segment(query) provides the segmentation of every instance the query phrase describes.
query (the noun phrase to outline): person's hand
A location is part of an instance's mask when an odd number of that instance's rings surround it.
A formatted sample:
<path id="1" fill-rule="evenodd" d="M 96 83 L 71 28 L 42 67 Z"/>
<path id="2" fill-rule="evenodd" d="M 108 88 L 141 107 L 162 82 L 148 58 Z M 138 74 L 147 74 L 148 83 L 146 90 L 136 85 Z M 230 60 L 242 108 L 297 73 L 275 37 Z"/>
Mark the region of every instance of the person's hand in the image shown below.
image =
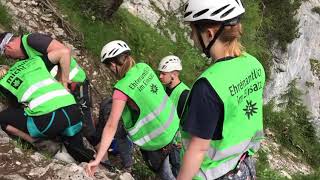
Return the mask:
<path id="1" fill-rule="evenodd" d="M 95 160 L 93 161 L 92 161 L 89 163 L 87 165 L 85 169 L 85 170 L 88 176 L 89 175 L 91 177 L 93 177 L 95 172 L 97 169 L 97 168 L 100 163 L 99 161 Z"/>
<path id="2" fill-rule="evenodd" d="M 66 89 L 70 92 L 68 85 L 68 84 L 73 83 L 71 81 L 65 78 L 62 78 L 59 80 L 60 82 L 64 87 Z"/>
<path id="3" fill-rule="evenodd" d="M 61 82 L 63 86 L 64 86 L 66 90 L 70 92 L 69 88 L 68 87 L 69 82 L 67 81 L 63 81 Z"/>

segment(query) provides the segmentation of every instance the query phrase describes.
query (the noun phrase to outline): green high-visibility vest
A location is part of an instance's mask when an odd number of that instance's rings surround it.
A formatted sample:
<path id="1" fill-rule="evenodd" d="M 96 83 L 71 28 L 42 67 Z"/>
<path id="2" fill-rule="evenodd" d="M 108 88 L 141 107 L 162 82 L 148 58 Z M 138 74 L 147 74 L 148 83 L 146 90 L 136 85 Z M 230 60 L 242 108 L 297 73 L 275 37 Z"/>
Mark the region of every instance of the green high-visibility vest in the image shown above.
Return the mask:
<path id="1" fill-rule="evenodd" d="M 25 112 L 28 116 L 38 116 L 49 113 L 53 111 L 62 107 L 68 106 L 76 103 L 74 97 L 63 87 L 61 83 L 57 82 L 50 74 L 47 70 L 45 65 L 40 56 L 35 56 L 29 59 L 18 61 L 12 66 L 4 77 L 0 80 L 0 84 L 18 98 L 18 102 L 26 105 Z"/>
<path id="2" fill-rule="evenodd" d="M 263 67 L 259 61 L 251 55 L 245 53 L 235 59 L 218 62 L 209 67 L 198 79 L 205 78 L 215 90 L 223 102 L 224 108 L 224 120 L 222 136 L 222 140 L 212 140 L 210 143 L 210 148 L 204 158 L 199 171 L 193 179 L 215 179 L 224 175 L 235 168 L 242 154 L 247 152 L 251 155 L 259 149 L 260 142 L 263 138 L 263 117 L 262 113 L 263 103 L 263 90 L 265 82 L 265 73 Z M 182 132 L 182 140 L 183 144 L 182 155 L 188 146 L 191 136 L 186 132 Z M 183 120 L 187 113 L 183 111 Z M 185 109 L 185 111 L 188 111 L 188 103 Z"/>
<path id="3" fill-rule="evenodd" d="M 179 86 L 176 86 L 170 95 L 170 99 L 171 99 L 177 108 L 179 101 L 181 95 L 185 90 L 189 90 L 189 87 L 187 86 L 182 82 L 181 82 L 177 85 Z"/>
<path id="4" fill-rule="evenodd" d="M 179 100 L 182 93 L 186 90 L 190 90 L 188 86 L 187 86 L 182 82 L 180 82 L 174 89 L 171 93 L 170 96 L 170 98 L 175 105 L 177 109 L 179 101 Z M 181 144 L 181 135 L 180 130 L 178 130 L 174 139 L 173 143 L 176 144 Z"/>
<path id="5" fill-rule="evenodd" d="M 122 115 L 124 126 L 133 142 L 145 150 L 157 150 L 169 144 L 173 139 L 178 129 L 179 123 L 179 119 L 177 115 L 176 108 L 167 95 L 162 85 L 153 70 L 145 63 L 138 63 L 129 70 L 123 78 L 116 83 L 115 88 L 123 92 L 131 98 L 137 105 L 140 111 L 138 119 L 133 117 L 133 111 L 126 105 Z"/>
<path id="6" fill-rule="evenodd" d="M 77 64 L 76 60 L 72 57 L 71 58 L 70 64 L 70 68 L 69 79 L 73 82 L 84 82 L 86 78 L 86 75 L 84 70 Z M 30 34 L 26 34 L 28 35 L 22 35 L 22 44 L 26 52 L 29 57 L 27 58 L 31 58 L 35 56 L 41 56 L 42 54 L 42 53 L 38 51 L 33 48 L 28 44 L 27 39 Z"/>

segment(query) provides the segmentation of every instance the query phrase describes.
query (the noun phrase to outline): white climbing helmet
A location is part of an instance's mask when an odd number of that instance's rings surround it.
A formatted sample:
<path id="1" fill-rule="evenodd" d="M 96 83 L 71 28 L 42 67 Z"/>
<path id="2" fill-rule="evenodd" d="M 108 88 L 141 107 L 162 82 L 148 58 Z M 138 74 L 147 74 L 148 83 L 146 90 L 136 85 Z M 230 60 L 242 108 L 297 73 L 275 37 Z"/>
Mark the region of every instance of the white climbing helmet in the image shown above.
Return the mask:
<path id="1" fill-rule="evenodd" d="M 180 61 L 179 57 L 172 55 L 171 55 L 164 57 L 160 62 L 158 68 L 159 71 L 164 72 L 171 72 L 177 70 L 177 71 L 181 71 L 182 70 L 181 59 Z"/>
<path id="2" fill-rule="evenodd" d="M 4 53 L 5 47 L 9 42 L 13 36 L 13 34 L 11 33 L 5 32 L 7 33 L 2 33 L 4 34 L 0 35 L 4 37 L 1 39 L 0 46 L 0 55 L 3 55 Z"/>
<path id="3" fill-rule="evenodd" d="M 131 50 L 127 44 L 123 41 L 119 40 L 115 40 L 108 43 L 102 48 L 101 55 L 101 62 L 103 62 L 107 59 L 115 57 L 125 52 L 127 52 L 131 51 Z"/>
<path id="4" fill-rule="evenodd" d="M 188 22 L 192 22 L 202 20 L 211 20 L 219 22 L 222 22 L 230 20 L 239 16 L 245 12 L 245 10 L 241 2 L 241 0 L 200 0 L 202 1 L 196 0 L 189 0 L 185 7 L 184 16 L 184 21 Z"/>

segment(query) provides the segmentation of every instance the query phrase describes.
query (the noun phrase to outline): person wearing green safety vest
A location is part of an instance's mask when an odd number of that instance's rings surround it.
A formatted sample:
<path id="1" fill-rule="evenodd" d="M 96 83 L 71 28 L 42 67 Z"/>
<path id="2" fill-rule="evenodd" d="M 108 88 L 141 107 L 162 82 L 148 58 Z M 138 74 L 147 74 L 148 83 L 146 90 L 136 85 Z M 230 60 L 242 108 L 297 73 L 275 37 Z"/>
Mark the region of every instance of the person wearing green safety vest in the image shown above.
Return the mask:
<path id="1" fill-rule="evenodd" d="M 165 91 L 176 106 L 179 118 L 181 118 L 181 113 L 188 95 L 189 91 L 189 87 L 182 82 L 179 77 L 182 66 L 181 61 L 179 57 L 172 55 L 170 55 L 165 57 L 161 60 L 159 64 L 158 69 L 160 73 L 159 78 L 162 83 L 165 87 Z M 177 177 L 180 167 L 180 159 L 181 139 L 181 135 L 179 130 L 177 133 L 173 143 L 174 147 L 169 156 L 165 160 L 164 165 L 168 167 L 163 169 L 168 173 L 172 172 L 175 177 Z"/>
<path id="2" fill-rule="evenodd" d="M 63 78 L 67 78 L 69 73 L 69 58 L 67 53 L 57 51 L 49 53 L 47 56 L 35 56 L 25 60 L 17 61 L 11 68 L 4 65 L 0 66 L 0 73 L 1 77 L 0 82 L 1 92 L 11 99 L 11 101 L 17 104 L 0 112 L 0 120 L 1 128 L 8 133 L 21 138 L 33 144 L 43 139 L 55 139 L 58 137 L 62 140 L 69 154 L 76 160 L 80 162 L 87 162 L 93 159 L 94 152 L 84 147 L 82 136 L 80 132 L 82 127 L 81 114 L 73 96 L 68 91 L 64 86 L 53 78 L 49 71 L 55 64 L 60 64 Z"/>
<path id="3" fill-rule="evenodd" d="M 94 124 L 92 119 L 91 106 L 92 108 L 90 89 L 89 82 L 86 77 L 85 71 L 78 65 L 75 59 L 71 55 L 71 50 L 63 44 L 47 35 L 39 33 L 32 33 L 19 36 L 14 36 L 12 33 L 7 32 L 0 34 L 0 46 L 1 54 L 13 59 L 18 59 L 23 60 L 28 59 L 35 56 L 40 56 L 45 55 L 51 52 L 60 51 L 63 49 L 68 55 L 70 59 L 70 68 L 69 79 L 67 79 L 67 82 L 63 82 L 65 86 L 69 88 L 70 92 L 74 95 L 84 117 L 83 121 L 84 125 L 83 132 L 87 139 L 92 143 L 92 137 L 95 132 Z M 49 72 L 59 80 L 61 80 L 61 73 L 56 73 L 61 71 L 61 67 L 57 65 Z"/>
<path id="4" fill-rule="evenodd" d="M 116 40 L 108 43 L 104 46 L 101 52 L 101 62 L 104 64 L 114 73 L 118 80 L 114 86 L 115 90 L 113 96 L 112 107 L 111 112 L 104 129 L 98 152 L 94 161 L 89 163 L 86 168 L 86 172 L 92 177 L 96 169 L 110 145 L 113 138 L 116 132 L 119 121 L 122 115 L 124 127 L 133 143 L 140 147 L 146 163 L 154 172 L 159 172 L 163 161 L 171 150 L 171 144 L 179 127 L 179 120 L 175 106 L 165 92 L 163 86 L 150 66 L 144 63 L 135 63 L 134 59 L 130 56 L 130 48 L 124 41 Z M 149 154 L 160 157 L 156 159 L 148 159 Z M 161 179 L 168 179 L 168 177 L 161 177 Z"/>
<path id="5" fill-rule="evenodd" d="M 177 180 L 188 180 L 192 179 L 199 180 L 256 179 L 255 166 L 251 156 L 258 151 L 260 144 L 264 137 L 263 132 L 263 91 L 265 83 L 265 72 L 263 67 L 257 59 L 244 51 L 240 43 L 240 39 L 242 32 L 240 20 L 240 16 L 245 12 L 245 10 L 240 0 L 226 0 L 220 1 L 206 0 L 202 0 L 200 4 L 198 0 L 188 0 L 184 13 L 184 21 L 188 23 L 192 29 L 190 36 L 194 42 L 196 47 L 200 48 L 208 58 L 212 58 L 212 63 L 196 80 L 192 87 L 182 114 L 181 122 L 182 132 L 182 163 Z"/>

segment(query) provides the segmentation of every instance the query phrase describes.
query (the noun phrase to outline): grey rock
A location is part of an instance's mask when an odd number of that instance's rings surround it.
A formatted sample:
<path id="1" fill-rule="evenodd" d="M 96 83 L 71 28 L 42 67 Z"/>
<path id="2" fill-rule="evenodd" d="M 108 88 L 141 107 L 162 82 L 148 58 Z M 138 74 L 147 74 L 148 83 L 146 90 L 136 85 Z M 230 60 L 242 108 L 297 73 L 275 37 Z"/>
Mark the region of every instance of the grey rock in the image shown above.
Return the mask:
<path id="1" fill-rule="evenodd" d="M 0 128 L 0 144 L 8 144 L 9 143 L 10 139 L 6 133 Z"/>
<path id="2" fill-rule="evenodd" d="M 14 148 L 14 152 L 20 155 L 21 155 L 24 153 L 20 150 L 22 149 L 16 148 Z"/>
<path id="3" fill-rule="evenodd" d="M 46 22 L 51 22 L 53 20 L 51 18 L 46 16 L 43 16 L 40 18 Z"/>
<path id="4" fill-rule="evenodd" d="M 272 81 L 268 82 L 265 89 L 266 93 L 264 98 L 266 103 L 273 99 L 274 99 L 278 102 L 282 101 L 277 98 L 286 91 L 289 83 L 294 79 L 301 77 L 300 79 L 297 79 L 297 88 L 304 92 L 309 91 L 301 97 L 304 103 L 311 113 L 312 121 L 316 128 L 320 138 L 320 96 L 319 89 L 320 81 L 313 74 L 311 70 L 310 59 L 320 59 L 319 42 L 319 37 L 320 31 L 318 23 L 319 21 L 319 15 L 311 12 L 311 9 L 319 5 L 319 0 L 311 0 L 307 2 L 303 2 L 298 12 L 297 17 L 300 21 L 299 28 L 299 32 L 301 35 L 290 44 L 288 46 L 288 50 L 284 53 L 275 48 L 272 50 L 275 57 L 274 61 L 281 62 L 279 67 L 276 63 L 272 68 L 271 77 Z M 306 90 L 305 83 L 306 81 L 310 82 L 314 82 L 314 87 L 308 87 Z"/>
<path id="5" fill-rule="evenodd" d="M 1 176 L 0 174 L 0 178 L 6 180 L 26 180 L 26 179 L 17 174 L 11 174 L 13 175 L 9 175 Z"/>
<path id="6" fill-rule="evenodd" d="M 54 30 L 56 35 L 59 36 L 64 36 L 64 34 L 65 34 L 63 29 L 58 27 L 59 28 L 55 28 Z"/>
<path id="7" fill-rule="evenodd" d="M 39 178 L 43 176 L 43 175 L 47 173 L 50 168 L 50 166 L 53 164 L 50 164 L 45 167 L 38 167 L 31 170 L 28 174 L 29 177 L 34 178 Z"/>
<path id="8" fill-rule="evenodd" d="M 120 174 L 119 180 L 134 180 L 134 179 L 130 173 L 126 172 L 124 173 L 121 175 Z"/>
<path id="9" fill-rule="evenodd" d="M 35 162 L 39 162 L 43 160 L 45 157 L 41 154 L 37 152 L 36 152 L 30 156 Z"/>
<path id="10" fill-rule="evenodd" d="M 13 0 L 13 3 L 19 4 L 21 1 L 19 0 Z"/>
<path id="11" fill-rule="evenodd" d="M 30 21 L 29 19 L 28 24 L 31 28 L 37 28 L 38 26 L 38 25 L 35 21 L 31 20 Z"/>

